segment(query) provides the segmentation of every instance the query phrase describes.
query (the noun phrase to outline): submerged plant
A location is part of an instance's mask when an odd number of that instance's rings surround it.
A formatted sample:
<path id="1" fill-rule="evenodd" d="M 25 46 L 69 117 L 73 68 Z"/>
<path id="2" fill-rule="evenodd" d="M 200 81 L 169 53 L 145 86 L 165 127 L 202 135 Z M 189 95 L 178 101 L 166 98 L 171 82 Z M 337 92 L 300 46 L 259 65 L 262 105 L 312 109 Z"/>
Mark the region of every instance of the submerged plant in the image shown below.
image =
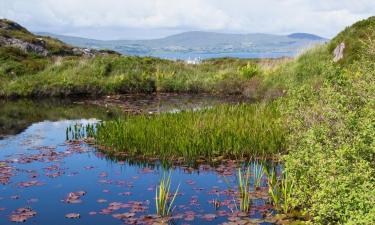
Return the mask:
<path id="1" fill-rule="evenodd" d="M 156 190 L 156 196 L 155 200 L 156 206 L 156 213 L 161 217 L 168 217 L 171 213 L 171 211 L 179 189 L 179 184 L 174 194 L 172 194 L 170 190 L 171 186 L 171 174 L 168 175 L 164 174 L 157 189 Z"/>

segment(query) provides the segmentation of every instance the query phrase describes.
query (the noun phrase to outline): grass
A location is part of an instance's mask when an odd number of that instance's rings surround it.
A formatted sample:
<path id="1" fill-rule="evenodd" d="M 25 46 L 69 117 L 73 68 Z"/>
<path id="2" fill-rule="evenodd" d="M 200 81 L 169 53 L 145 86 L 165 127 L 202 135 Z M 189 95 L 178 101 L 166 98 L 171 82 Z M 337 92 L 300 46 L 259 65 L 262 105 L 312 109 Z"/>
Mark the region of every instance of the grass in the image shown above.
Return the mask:
<path id="1" fill-rule="evenodd" d="M 269 167 L 268 165 L 263 165 L 266 176 L 267 176 L 268 192 L 271 199 L 272 204 L 277 208 L 280 206 L 281 200 L 281 195 L 279 179 L 277 174 L 276 167 L 274 166 Z"/>
<path id="2" fill-rule="evenodd" d="M 250 210 L 251 203 L 250 186 L 250 178 L 251 176 L 250 171 L 250 167 L 248 167 L 245 174 L 243 174 L 241 168 L 238 169 L 238 185 L 239 195 L 240 207 L 240 211 L 243 212 L 248 213 Z"/>
<path id="3" fill-rule="evenodd" d="M 155 202 L 156 204 L 156 214 L 163 218 L 170 216 L 173 209 L 173 205 L 178 193 L 179 187 L 179 185 L 173 195 L 170 189 L 171 187 L 171 175 L 170 173 L 167 177 L 164 173 L 162 180 L 161 178 L 160 183 L 156 190 Z"/>
<path id="4" fill-rule="evenodd" d="M 0 97 L 30 97 L 53 96 L 57 97 L 66 96 L 97 96 L 113 94 L 130 93 L 173 92 L 198 93 L 227 94 L 247 94 L 254 98 L 258 97 L 256 92 L 246 91 L 250 89 L 259 88 L 259 80 L 263 70 L 257 65 L 276 65 L 278 60 L 253 60 L 227 59 L 207 60 L 198 65 L 191 65 L 181 61 L 174 62 L 155 58 L 111 55 L 92 58 L 66 57 L 45 57 L 24 53 L 14 48 L 6 48 L 0 47 L 0 77 L 3 81 L 0 90 Z"/>
<path id="5" fill-rule="evenodd" d="M 255 190 L 261 187 L 263 177 L 265 173 L 263 169 L 262 163 L 258 162 L 260 161 L 255 161 L 254 163 L 253 161 L 252 168 L 254 184 L 254 190 Z"/>
<path id="6" fill-rule="evenodd" d="M 284 213 L 286 214 L 290 212 L 291 208 L 291 195 L 293 192 L 293 181 L 291 181 L 288 177 L 288 175 L 285 171 L 284 173 L 281 182 L 281 190 L 282 202 L 281 207 Z"/>
<path id="7" fill-rule="evenodd" d="M 123 153 L 130 157 L 158 158 L 162 160 L 183 159 L 184 161 L 193 162 L 199 159 L 209 160 L 214 160 L 218 157 L 239 158 L 249 158 L 255 156 L 260 156 L 269 157 L 284 151 L 284 130 L 279 120 L 279 113 L 275 104 L 257 104 L 251 105 L 241 104 L 239 105 L 224 105 L 210 109 L 203 109 L 199 111 L 187 111 L 179 113 L 167 113 L 154 116 L 145 115 L 135 116 L 129 116 L 125 118 L 113 121 L 107 121 L 101 124 L 96 127 L 97 131 L 95 137 L 96 143 L 100 146 L 105 146 L 110 151 Z"/>

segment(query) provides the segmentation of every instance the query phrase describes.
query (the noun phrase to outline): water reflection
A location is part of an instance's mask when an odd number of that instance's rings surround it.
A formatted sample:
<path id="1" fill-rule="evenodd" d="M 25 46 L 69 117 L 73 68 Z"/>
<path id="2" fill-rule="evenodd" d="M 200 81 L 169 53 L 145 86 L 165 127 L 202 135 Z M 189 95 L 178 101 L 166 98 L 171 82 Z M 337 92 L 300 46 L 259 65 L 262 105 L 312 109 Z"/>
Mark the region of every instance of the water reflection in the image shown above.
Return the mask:
<path id="1" fill-rule="evenodd" d="M 21 221 L 25 220 L 25 224 L 99 224 L 152 224 L 158 221 L 155 215 L 155 190 L 162 175 L 166 170 L 171 171 L 173 191 L 181 184 L 173 212 L 173 224 L 221 224 L 232 221 L 238 224 L 254 223 L 259 224 L 274 224 L 272 205 L 269 204 L 265 176 L 261 177 L 260 187 L 252 190 L 252 202 L 250 213 L 245 215 L 238 212 L 235 192 L 230 191 L 226 180 L 234 189 L 237 182 L 236 172 L 241 163 L 231 160 L 222 160 L 215 165 L 182 165 L 166 164 L 155 160 L 145 162 L 105 155 L 93 147 L 80 141 L 66 142 L 66 128 L 75 124 L 85 124 L 121 116 L 123 111 L 109 106 L 101 107 L 71 100 L 33 102 L 29 100 L 21 100 L 14 102 L 0 102 L 0 133 L 3 138 L 0 143 L 0 224 L 14 224 L 10 221 Z M 159 99 L 156 105 L 144 103 L 144 110 L 156 112 L 179 107 L 175 96 L 167 104 Z M 193 107 L 209 106 L 213 101 L 186 97 Z M 132 104 L 143 105 L 142 101 L 134 100 Z M 256 181 L 251 178 L 251 186 Z M 96 118 L 88 121 L 87 118 Z"/>

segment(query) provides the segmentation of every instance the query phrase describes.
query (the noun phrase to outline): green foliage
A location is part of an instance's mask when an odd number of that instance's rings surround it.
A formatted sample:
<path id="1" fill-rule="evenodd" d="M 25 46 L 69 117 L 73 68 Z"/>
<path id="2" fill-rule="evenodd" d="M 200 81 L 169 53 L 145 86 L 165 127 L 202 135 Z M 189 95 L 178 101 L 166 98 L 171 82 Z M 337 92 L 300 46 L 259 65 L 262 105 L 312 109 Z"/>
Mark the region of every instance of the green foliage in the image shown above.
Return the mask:
<path id="1" fill-rule="evenodd" d="M 239 68 L 239 71 L 240 73 L 244 78 L 249 79 L 260 73 L 260 69 L 258 65 L 254 63 L 248 63 L 247 65 Z"/>
<path id="2" fill-rule="evenodd" d="M 254 184 L 254 188 L 255 190 L 261 187 L 263 177 L 265 174 L 264 170 L 263 169 L 262 163 L 258 162 L 260 161 L 254 161 L 252 165 L 252 169 Z"/>
<path id="3" fill-rule="evenodd" d="M 173 205 L 178 193 L 179 187 L 178 185 L 177 189 L 173 195 L 171 192 L 171 175 L 170 173 L 167 177 L 164 173 L 162 180 L 161 178 L 159 186 L 156 189 L 155 203 L 156 203 L 156 214 L 162 217 L 166 217 L 170 216 L 173 209 Z"/>
<path id="4" fill-rule="evenodd" d="M 340 60 L 340 64 L 344 66 L 359 60 L 363 57 L 364 54 L 372 54 L 374 57 L 375 51 L 375 17 L 370 17 L 370 18 L 360 21 L 349 27 L 348 27 L 334 38 L 330 43 L 328 48 L 331 53 L 339 44 L 343 42 L 345 43 L 344 58 Z"/>
<path id="5" fill-rule="evenodd" d="M 319 85 L 304 84 L 300 87 L 294 87 L 289 93 L 282 110 L 289 128 L 288 143 L 289 154 L 285 156 L 285 162 L 289 177 L 294 184 L 292 198 L 293 205 L 304 209 L 313 217 L 316 224 L 375 224 L 375 218 L 375 106 L 375 83 L 373 53 L 365 50 L 374 40 L 374 36 L 364 42 L 360 41 L 363 33 L 375 29 L 374 18 L 371 18 L 367 21 L 362 21 L 347 29 L 331 42 L 332 47 L 344 39 L 350 46 L 342 62 L 335 64 L 330 60 L 322 64 L 324 69 L 319 72 L 318 76 L 324 78 Z"/>
<path id="6" fill-rule="evenodd" d="M 284 213 L 286 214 L 290 212 L 292 204 L 291 205 L 292 198 L 291 196 L 293 192 L 293 181 L 288 178 L 288 174 L 289 173 L 285 172 L 281 180 L 281 190 L 282 202 L 281 207 Z"/>
<path id="7" fill-rule="evenodd" d="M 248 213 L 250 210 L 251 203 L 250 184 L 250 178 L 251 176 L 250 171 L 250 167 L 248 167 L 245 174 L 243 174 L 241 168 L 238 169 L 238 178 L 237 176 L 238 182 L 239 199 L 240 203 L 240 211 L 243 212 Z"/>
<path id="8" fill-rule="evenodd" d="M 210 160 L 216 157 L 221 156 L 233 158 L 242 158 L 254 156 L 268 156 L 281 152 L 284 148 L 284 130 L 279 120 L 279 114 L 274 104 L 267 105 L 263 104 L 243 105 L 225 105 L 209 109 L 203 109 L 199 111 L 188 111 L 177 113 L 168 113 L 152 116 L 147 115 L 135 116 L 131 116 L 115 121 L 107 121 L 98 126 L 96 138 L 97 144 L 108 147 L 113 151 L 122 152 L 131 157 L 156 157 L 165 160 L 181 157 L 187 161 L 194 161 L 202 158 L 206 160 Z"/>
<path id="9" fill-rule="evenodd" d="M 26 74 L 32 74 L 42 70 L 47 66 L 48 60 L 42 57 L 35 55 L 25 53 L 20 50 L 16 48 L 8 47 L 0 47 L 0 77 L 3 76 L 8 78 L 12 78 Z"/>
<path id="10" fill-rule="evenodd" d="M 175 92 L 235 94 L 242 94 L 246 86 L 248 79 L 242 76 L 235 68 L 245 65 L 250 60 L 234 60 L 230 59 L 212 60 L 205 61 L 198 65 L 190 65 L 183 62 L 176 62 L 154 58 L 146 57 L 130 57 L 113 55 L 96 57 L 89 59 L 74 57 L 58 57 L 53 59 L 41 58 L 34 58 L 19 51 L 18 54 L 24 55 L 25 60 L 8 59 L 7 64 L 0 65 L 0 71 L 16 71 L 12 77 L 6 81 L 5 87 L 0 92 L 1 96 L 58 96 L 81 95 L 96 95 L 124 93 Z M 10 54 L 2 54 L 6 56 Z"/>
<path id="11" fill-rule="evenodd" d="M 268 191 L 269 197 L 270 195 L 271 203 L 275 206 L 273 207 L 279 208 L 280 205 L 282 200 L 281 201 L 282 195 L 281 197 L 280 182 L 277 174 L 276 167 L 277 166 L 271 165 L 271 166 L 264 164 L 263 165 L 263 166 L 265 173 L 267 177 Z"/>

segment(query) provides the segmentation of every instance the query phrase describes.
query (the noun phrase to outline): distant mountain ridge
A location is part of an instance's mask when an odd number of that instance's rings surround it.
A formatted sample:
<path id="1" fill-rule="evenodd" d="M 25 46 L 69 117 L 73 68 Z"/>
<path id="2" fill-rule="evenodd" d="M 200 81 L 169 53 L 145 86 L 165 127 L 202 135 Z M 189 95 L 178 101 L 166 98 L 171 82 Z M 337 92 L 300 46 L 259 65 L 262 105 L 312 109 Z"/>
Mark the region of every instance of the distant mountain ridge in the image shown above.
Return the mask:
<path id="1" fill-rule="evenodd" d="M 303 33 L 295 33 L 288 35 L 278 35 L 257 33 L 251 34 L 236 34 L 198 31 L 191 31 L 169 36 L 164 38 L 145 40 L 111 40 L 107 41 L 60 35 L 48 33 L 39 33 L 37 34 L 50 36 L 61 40 L 71 45 L 88 48 L 103 49 L 110 49 L 124 54 L 135 55 L 149 55 L 154 56 L 159 54 L 172 53 L 226 53 L 284 53 L 289 56 L 297 53 L 303 49 L 328 40 L 313 34 Z"/>

